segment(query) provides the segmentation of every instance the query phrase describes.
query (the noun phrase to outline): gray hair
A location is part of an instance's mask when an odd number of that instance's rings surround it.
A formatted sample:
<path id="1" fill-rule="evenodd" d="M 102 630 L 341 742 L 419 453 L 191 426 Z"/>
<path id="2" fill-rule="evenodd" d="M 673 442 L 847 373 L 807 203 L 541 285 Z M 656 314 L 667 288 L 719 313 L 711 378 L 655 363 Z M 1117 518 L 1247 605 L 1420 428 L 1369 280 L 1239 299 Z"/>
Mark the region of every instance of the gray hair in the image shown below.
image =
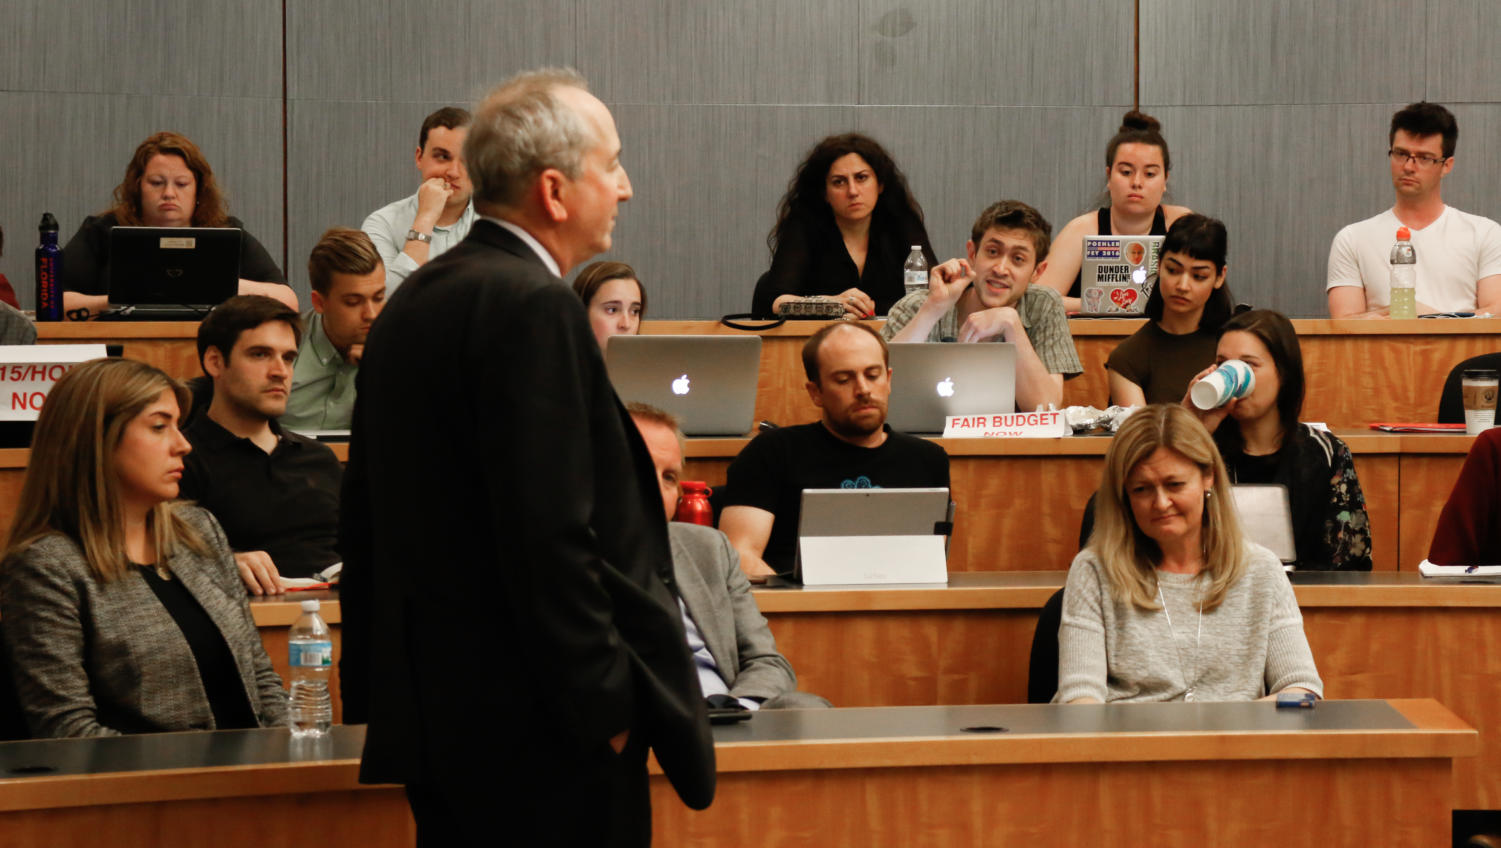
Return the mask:
<path id="1" fill-rule="evenodd" d="M 473 195 L 477 203 L 508 207 L 515 206 L 537 175 L 548 168 L 557 169 L 573 180 L 581 176 L 583 156 L 597 140 L 595 131 L 581 115 L 555 95 L 558 87 L 572 87 L 587 91 L 587 82 L 575 69 L 549 67 L 519 73 L 498 85 L 478 106 L 462 152 L 474 188 Z"/>

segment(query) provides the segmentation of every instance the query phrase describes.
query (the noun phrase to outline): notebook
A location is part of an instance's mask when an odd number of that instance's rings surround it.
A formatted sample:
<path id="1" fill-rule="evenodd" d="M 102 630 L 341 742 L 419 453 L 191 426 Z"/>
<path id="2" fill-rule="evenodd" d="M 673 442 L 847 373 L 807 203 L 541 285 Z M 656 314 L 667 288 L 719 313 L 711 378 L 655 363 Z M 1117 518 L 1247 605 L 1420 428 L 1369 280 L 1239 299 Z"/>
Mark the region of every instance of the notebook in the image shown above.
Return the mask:
<path id="1" fill-rule="evenodd" d="M 1016 349 L 1011 343 L 898 343 L 889 345 L 892 380 L 887 423 L 896 431 L 915 434 L 938 434 L 943 432 L 947 417 L 954 415 L 1003 414 L 1015 412 L 1015 383 Z"/>
<path id="2" fill-rule="evenodd" d="M 195 320 L 237 293 L 242 231 L 236 228 L 115 227 L 110 230 L 109 312 L 103 318 L 150 320 Z"/>
<path id="3" fill-rule="evenodd" d="M 752 429 L 759 372 L 761 340 L 758 336 L 722 335 L 696 336 L 677 335 L 611 336 L 605 349 L 605 362 L 616 391 L 623 402 L 646 402 L 678 417 L 683 433 L 688 437 L 744 436 Z"/>
<path id="4" fill-rule="evenodd" d="M 1157 267 L 1164 236 L 1111 236 L 1085 236 L 1081 266 L 1081 315 L 1093 317 L 1135 317 L 1143 315 L 1148 297 L 1157 280 Z"/>

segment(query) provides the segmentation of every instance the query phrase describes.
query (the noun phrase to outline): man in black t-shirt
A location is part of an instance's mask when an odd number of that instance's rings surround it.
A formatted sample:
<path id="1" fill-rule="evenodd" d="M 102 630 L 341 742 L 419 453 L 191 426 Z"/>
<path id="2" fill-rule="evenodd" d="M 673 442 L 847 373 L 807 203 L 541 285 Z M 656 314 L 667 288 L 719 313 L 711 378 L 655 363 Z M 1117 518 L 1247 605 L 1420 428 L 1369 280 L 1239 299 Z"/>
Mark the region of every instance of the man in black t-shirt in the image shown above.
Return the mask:
<path id="1" fill-rule="evenodd" d="M 932 442 L 892 431 L 885 426 L 891 374 L 885 341 L 864 323 L 833 323 L 810 337 L 802 352 L 810 399 L 821 411 L 821 421 L 764 432 L 749 443 L 728 468 L 726 502 L 719 525 L 738 552 L 742 568 L 754 579 L 792 571 L 795 559 L 802 490 L 809 488 L 904 488 L 949 486 L 948 458 L 943 449 Z"/>
<path id="2" fill-rule="evenodd" d="M 213 397 L 208 408 L 183 431 L 194 449 L 185 458 L 179 495 L 211 510 L 224 529 L 245 586 L 254 595 L 283 592 L 279 577 L 309 577 L 339 561 L 337 537 L 342 467 L 328 446 L 280 428 L 276 421 L 285 411 L 301 334 L 301 321 L 295 311 L 269 297 L 242 294 L 221 304 L 199 325 L 198 344 L 201 365 L 213 382 Z"/>

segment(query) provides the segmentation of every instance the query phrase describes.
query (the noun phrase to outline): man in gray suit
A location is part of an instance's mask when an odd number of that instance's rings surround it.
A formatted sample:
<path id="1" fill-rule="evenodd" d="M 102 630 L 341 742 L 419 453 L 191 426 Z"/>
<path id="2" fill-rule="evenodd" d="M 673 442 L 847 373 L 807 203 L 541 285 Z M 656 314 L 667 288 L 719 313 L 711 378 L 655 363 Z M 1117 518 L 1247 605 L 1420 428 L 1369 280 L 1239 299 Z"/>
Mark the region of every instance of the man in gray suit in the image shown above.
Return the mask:
<path id="1" fill-rule="evenodd" d="M 683 468 L 682 434 L 673 415 L 642 402 L 626 405 L 652 458 L 669 527 L 673 563 L 686 632 L 704 694 L 715 705 L 729 705 L 730 698 L 746 709 L 775 708 L 824 708 L 832 705 L 820 696 L 797 691 L 796 677 L 789 662 L 777 650 L 774 638 L 751 593 L 750 583 L 739 566 L 737 553 L 724 534 L 712 528 L 670 521 L 676 511 Z"/>

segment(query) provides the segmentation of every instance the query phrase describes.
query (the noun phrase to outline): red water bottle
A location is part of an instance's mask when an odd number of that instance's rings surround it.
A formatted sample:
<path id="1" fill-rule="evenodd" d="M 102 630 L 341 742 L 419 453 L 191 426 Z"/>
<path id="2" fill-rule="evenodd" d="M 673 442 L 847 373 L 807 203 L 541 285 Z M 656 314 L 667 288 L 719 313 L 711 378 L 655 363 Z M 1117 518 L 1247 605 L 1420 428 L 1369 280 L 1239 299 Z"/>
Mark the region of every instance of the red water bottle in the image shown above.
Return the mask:
<path id="1" fill-rule="evenodd" d="M 680 484 L 682 493 L 674 519 L 676 521 L 713 527 L 713 511 L 708 499 L 713 490 L 703 481 L 684 481 Z"/>

